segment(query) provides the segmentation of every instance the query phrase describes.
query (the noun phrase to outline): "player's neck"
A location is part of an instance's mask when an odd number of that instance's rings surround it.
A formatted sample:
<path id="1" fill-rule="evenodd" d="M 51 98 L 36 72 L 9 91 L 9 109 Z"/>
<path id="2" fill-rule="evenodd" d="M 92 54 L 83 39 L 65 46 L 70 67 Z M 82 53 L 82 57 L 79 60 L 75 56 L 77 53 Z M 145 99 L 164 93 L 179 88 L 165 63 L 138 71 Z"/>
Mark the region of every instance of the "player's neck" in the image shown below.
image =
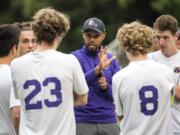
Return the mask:
<path id="1" fill-rule="evenodd" d="M 161 50 L 163 54 L 167 57 L 170 57 L 174 55 L 178 52 L 178 50 L 175 46 L 175 48 L 173 48 L 170 50 L 163 50 L 165 51 Z"/>
<path id="2" fill-rule="evenodd" d="M 126 53 L 127 57 L 128 57 L 129 61 L 140 61 L 148 59 L 146 54 L 144 55 L 140 54 L 136 56 L 133 55 L 129 53 Z"/>
<path id="3" fill-rule="evenodd" d="M 34 51 L 40 52 L 45 51 L 51 49 L 56 50 L 57 49 L 57 45 L 53 44 L 55 43 L 49 44 L 45 42 L 40 42 L 42 43 L 38 44 L 37 49 Z"/>
<path id="4" fill-rule="evenodd" d="M 63 37 L 57 36 L 56 37 L 52 43 L 49 43 L 42 41 L 37 45 L 37 49 L 34 51 L 40 52 L 45 51 L 51 49 L 52 49 L 56 50 L 61 42 L 62 38 Z"/>
<path id="5" fill-rule="evenodd" d="M 0 57 L 0 64 L 4 64 L 9 65 L 12 60 L 9 56 L 4 56 L 6 57 Z"/>

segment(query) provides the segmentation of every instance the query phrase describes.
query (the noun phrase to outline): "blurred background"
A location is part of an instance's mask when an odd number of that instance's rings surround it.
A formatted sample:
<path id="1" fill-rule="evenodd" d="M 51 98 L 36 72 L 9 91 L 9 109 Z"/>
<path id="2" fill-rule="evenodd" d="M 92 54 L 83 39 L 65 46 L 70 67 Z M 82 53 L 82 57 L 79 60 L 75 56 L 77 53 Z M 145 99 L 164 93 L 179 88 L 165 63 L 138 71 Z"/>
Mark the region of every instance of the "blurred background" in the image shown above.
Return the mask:
<path id="1" fill-rule="evenodd" d="M 180 9 L 180 0 L 1 0 L 0 9 L 0 24 L 26 21 L 30 21 L 35 12 L 40 9 L 46 7 L 52 7 L 67 14 L 70 18 L 71 22 L 71 28 L 70 30 L 64 39 L 59 49 L 61 51 L 66 53 L 70 53 L 74 50 L 79 49 L 82 45 L 82 41 L 81 31 L 83 23 L 87 18 L 93 17 L 97 17 L 104 21 L 106 27 L 107 33 L 107 37 L 103 44 L 106 45 L 110 43 L 115 37 L 117 30 L 123 23 L 130 22 L 134 20 L 139 20 L 145 24 L 152 26 L 154 21 L 159 15 L 164 14 L 170 14 L 177 18 L 178 22 L 180 19 L 180 15 L 178 10 Z"/>

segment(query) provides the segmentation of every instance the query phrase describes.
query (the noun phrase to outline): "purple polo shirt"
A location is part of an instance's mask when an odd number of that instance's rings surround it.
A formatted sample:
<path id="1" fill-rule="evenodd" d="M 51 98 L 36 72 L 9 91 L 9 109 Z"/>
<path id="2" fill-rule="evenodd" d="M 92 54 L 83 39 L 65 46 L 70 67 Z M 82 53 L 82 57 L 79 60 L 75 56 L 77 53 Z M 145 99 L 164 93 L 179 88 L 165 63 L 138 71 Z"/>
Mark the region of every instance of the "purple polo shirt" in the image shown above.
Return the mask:
<path id="1" fill-rule="evenodd" d="M 80 63 L 84 73 L 89 88 L 88 99 L 88 103 L 86 106 L 76 107 L 75 108 L 75 113 L 76 123 L 116 123 L 115 106 L 113 103 L 112 90 L 112 77 L 116 72 L 120 70 L 119 64 L 118 64 L 116 60 L 113 60 L 109 66 L 109 67 L 103 70 L 103 73 L 106 78 L 108 84 L 108 88 L 106 91 L 102 91 L 99 87 L 97 82 L 99 77 L 100 76 L 95 76 L 95 75 L 94 71 L 99 62 L 98 55 L 99 51 L 93 53 L 89 51 L 88 50 L 85 45 L 82 48 L 76 51 L 72 52 L 72 54 L 76 56 Z M 113 56 L 111 54 L 107 53 L 107 57 L 110 58 Z"/>

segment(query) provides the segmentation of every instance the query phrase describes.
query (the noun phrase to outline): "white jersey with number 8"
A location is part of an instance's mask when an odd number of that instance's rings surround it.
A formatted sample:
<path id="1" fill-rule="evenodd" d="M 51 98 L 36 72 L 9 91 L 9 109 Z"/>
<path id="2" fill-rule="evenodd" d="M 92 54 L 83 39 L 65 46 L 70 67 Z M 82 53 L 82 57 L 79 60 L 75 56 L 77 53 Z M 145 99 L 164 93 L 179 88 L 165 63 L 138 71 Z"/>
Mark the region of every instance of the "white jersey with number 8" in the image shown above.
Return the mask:
<path id="1" fill-rule="evenodd" d="M 118 72 L 113 78 L 113 94 L 115 102 L 117 109 L 117 116 L 123 116 L 121 127 L 121 135 L 171 135 L 172 133 L 171 117 L 170 112 L 171 114 L 170 107 L 170 101 L 171 91 L 174 85 L 173 71 L 169 68 L 152 60 L 146 60 L 140 61 L 132 62 L 125 68 Z"/>

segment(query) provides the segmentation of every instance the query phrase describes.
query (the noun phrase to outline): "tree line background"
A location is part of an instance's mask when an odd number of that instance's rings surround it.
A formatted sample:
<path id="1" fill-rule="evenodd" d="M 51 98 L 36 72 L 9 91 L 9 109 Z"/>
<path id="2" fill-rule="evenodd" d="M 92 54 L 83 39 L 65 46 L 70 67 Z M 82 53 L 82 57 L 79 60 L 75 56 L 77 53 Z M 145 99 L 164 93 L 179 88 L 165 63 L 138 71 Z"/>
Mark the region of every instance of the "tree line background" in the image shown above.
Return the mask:
<path id="1" fill-rule="evenodd" d="M 68 53 L 80 48 L 82 46 L 83 42 L 81 34 L 82 25 L 85 20 L 91 17 L 97 17 L 104 21 L 105 25 L 106 25 L 107 37 L 103 44 L 107 45 L 110 42 L 115 38 L 117 30 L 123 23 L 130 22 L 136 20 L 138 20 L 152 27 L 154 21 L 159 15 L 164 14 L 170 14 L 177 18 L 177 20 L 180 20 L 180 15 L 178 10 L 180 9 L 180 0 L 5 0 L 1 0 L 0 9 L 0 24 L 27 21 L 31 21 L 32 17 L 36 11 L 42 8 L 48 7 L 52 7 L 57 10 L 61 11 L 65 13 L 70 17 L 71 23 L 71 28 L 62 42 L 61 47 L 60 45 L 59 50 L 63 52 Z"/>

